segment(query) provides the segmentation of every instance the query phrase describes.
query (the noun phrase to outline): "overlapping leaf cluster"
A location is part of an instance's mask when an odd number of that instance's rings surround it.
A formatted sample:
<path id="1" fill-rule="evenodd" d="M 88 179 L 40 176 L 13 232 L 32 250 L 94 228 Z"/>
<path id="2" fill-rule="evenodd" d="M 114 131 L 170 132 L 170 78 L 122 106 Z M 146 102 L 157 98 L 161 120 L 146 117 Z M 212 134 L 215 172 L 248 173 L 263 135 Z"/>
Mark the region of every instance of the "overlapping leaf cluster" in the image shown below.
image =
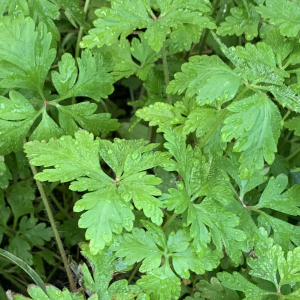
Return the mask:
<path id="1" fill-rule="evenodd" d="M 299 251 L 300 181 L 299 177 L 300 91 L 299 1 L 273 0 L 229 1 L 187 0 L 127 0 L 99 1 L 95 12 L 93 29 L 86 15 L 88 1 L 82 11 L 79 2 L 48 0 L 4 0 L 0 5 L 0 188 L 0 243 L 5 240 L 7 249 L 38 270 L 44 272 L 42 257 L 52 266 L 49 252 L 41 247 L 52 238 L 52 232 L 40 218 L 33 181 L 20 165 L 20 150 L 23 143 L 30 164 L 40 169 L 34 180 L 50 182 L 48 194 L 64 216 L 59 216 L 67 245 L 73 246 L 82 239 L 79 228 L 84 229 L 89 244 L 81 244 L 82 254 L 90 263 L 73 264 L 73 271 L 83 292 L 61 291 L 48 284 L 46 294 L 38 286 L 29 286 L 28 293 L 32 299 L 136 299 L 140 300 L 205 299 L 296 299 L 300 298 Z M 127 110 L 121 125 L 109 112 L 117 117 L 125 112 L 107 98 L 114 90 L 114 85 L 129 88 L 133 110 Z M 69 204 L 63 198 L 64 209 L 51 191 L 68 182 L 74 203 Z M 60 42 L 66 21 L 79 30 L 75 48 L 64 48 L 72 36 L 72 29 Z M 0 269 L 7 275 L 8 263 L 0 261 Z M 13 299 L 28 299 L 15 293 Z M 115 102 L 123 107 L 123 98 Z M 74 204 L 73 211 L 81 216 L 69 214 Z M 0 285 L 0 300 L 4 292 Z"/>

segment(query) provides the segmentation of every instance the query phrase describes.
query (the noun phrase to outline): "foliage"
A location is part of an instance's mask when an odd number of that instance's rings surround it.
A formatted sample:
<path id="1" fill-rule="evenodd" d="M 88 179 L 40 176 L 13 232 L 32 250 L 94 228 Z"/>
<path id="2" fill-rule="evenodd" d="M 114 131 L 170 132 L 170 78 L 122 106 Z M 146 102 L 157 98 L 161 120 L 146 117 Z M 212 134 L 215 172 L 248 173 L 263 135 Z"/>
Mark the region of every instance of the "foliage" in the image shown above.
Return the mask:
<path id="1" fill-rule="evenodd" d="M 300 299 L 299 261 L 300 241 L 299 217 L 300 213 L 300 115 L 300 86 L 299 1 L 272 0 L 103 0 L 99 1 L 43 0 L 3 0 L 0 5 L 0 245 L 0 299 L 97 300 L 179 300 Z"/>

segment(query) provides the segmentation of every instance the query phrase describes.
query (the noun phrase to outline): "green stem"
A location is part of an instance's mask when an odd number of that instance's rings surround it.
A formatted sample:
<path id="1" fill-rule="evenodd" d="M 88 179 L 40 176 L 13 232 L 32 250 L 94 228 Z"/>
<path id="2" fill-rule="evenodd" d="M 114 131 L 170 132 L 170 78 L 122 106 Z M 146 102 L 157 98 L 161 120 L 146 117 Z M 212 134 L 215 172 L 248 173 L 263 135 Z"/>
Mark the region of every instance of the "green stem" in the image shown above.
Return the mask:
<path id="1" fill-rule="evenodd" d="M 204 49 L 208 35 L 209 31 L 206 27 L 203 32 L 203 38 L 201 39 L 200 46 L 199 54 L 201 55 Z M 212 16 L 214 16 L 217 10 L 220 3 L 220 0 L 217 0 L 215 4 L 214 5 L 214 9 L 212 13 Z"/>
<path id="2" fill-rule="evenodd" d="M 286 114 L 284 116 L 282 120 L 285 121 L 288 116 L 289 116 L 291 112 L 289 109 Z"/>
<path id="3" fill-rule="evenodd" d="M 128 280 L 128 284 L 131 282 L 134 277 L 136 273 L 140 267 L 142 263 L 143 262 L 139 262 L 135 267 L 130 276 Z"/>
<path id="4" fill-rule="evenodd" d="M 162 56 L 163 66 L 165 81 L 166 89 L 169 84 L 170 80 L 169 79 L 169 75 L 167 59 L 165 47 L 164 45 L 161 50 Z M 172 105 L 172 101 L 171 94 L 167 94 L 167 100 L 168 104 Z"/>
<path id="5" fill-rule="evenodd" d="M 80 47 L 80 45 L 79 45 L 81 41 L 83 33 L 83 28 L 81 25 L 80 27 L 77 38 L 75 53 L 75 58 L 79 57 Z M 84 8 L 83 10 L 86 15 L 90 2 L 90 0 L 86 0 L 85 3 Z"/>
<path id="6" fill-rule="evenodd" d="M 82 39 L 83 33 L 83 28 L 84 27 L 80 26 L 78 33 L 76 45 L 75 52 L 75 61 L 77 65 L 77 58 L 79 57 L 80 51 L 80 43 Z M 86 15 L 89 6 L 90 0 L 86 0 L 83 11 Z M 74 96 L 72 98 L 72 104 L 75 104 L 76 102 L 76 100 Z"/>
<path id="7" fill-rule="evenodd" d="M 163 231 L 167 231 L 166 230 L 175 219 L 177 216 L 178 215 L 174 213 L 167 221 L 164 225 L 163 227 Z"/>
<path id="8" fill-rule="evenodd" d="M 219 126 L 220 122 L 222 122 L 226 116 L 228 112 L 228 110 L 224 109 L 223 111 L 216 120 L 212 127 L 210 129 L 204 136 L 200 143 L 199 142 L 199 147 L 202 148 L 203 148 L 206 143 L 209 139 L 214 133 L 218 126 Z"/>
<path id="9" fill-rule="evenodd" d="M 66 217 L 69 219 L 72 219 L 70 215 L 68 213 L 60 204 L 56 198 L 51 191 L 50 194 L 49 192 L 50 197 L 57 207 L 64 215 Z"/>
<path id="10" fill-rule="evenodd" d="M 287 157 L 286 160 L 289 161 L 291 159 L 300 152 L 300 146 L 299 148 Z"/>
<path id="11" fill-rule="evenodd" d="M 42 199 L 44 205 L 51 225 L 60 254 L 65 268 L 70 285 L 70 287 L 72 291 L 76 290 L 76 287 L 68 261 L 63 246 L 58 230 L 56 226 L 54 218 L 44 190 L 42 185 L 40 181 L 36 179 L 36 183 Z M 34 176 L 35 177 L 37 173 L 36 167 L 31 164 L 30 163 L 30 167 Z"/>

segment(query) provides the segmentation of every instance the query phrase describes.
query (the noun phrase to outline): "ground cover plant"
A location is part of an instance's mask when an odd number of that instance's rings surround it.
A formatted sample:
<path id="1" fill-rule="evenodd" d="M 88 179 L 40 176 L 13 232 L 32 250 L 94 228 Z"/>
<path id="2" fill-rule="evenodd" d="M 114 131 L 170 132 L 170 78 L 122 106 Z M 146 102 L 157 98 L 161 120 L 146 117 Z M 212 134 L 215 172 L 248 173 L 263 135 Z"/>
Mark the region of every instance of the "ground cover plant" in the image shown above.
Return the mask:
<path id="1" fill-rule="evenodd" d="M 3 0 L 0 4 L 0 292 L 0 300 L 72 300 L 130 300 L 179 300 L 300 299 L 300 96 L 300 0 L 85 0 Z"/>

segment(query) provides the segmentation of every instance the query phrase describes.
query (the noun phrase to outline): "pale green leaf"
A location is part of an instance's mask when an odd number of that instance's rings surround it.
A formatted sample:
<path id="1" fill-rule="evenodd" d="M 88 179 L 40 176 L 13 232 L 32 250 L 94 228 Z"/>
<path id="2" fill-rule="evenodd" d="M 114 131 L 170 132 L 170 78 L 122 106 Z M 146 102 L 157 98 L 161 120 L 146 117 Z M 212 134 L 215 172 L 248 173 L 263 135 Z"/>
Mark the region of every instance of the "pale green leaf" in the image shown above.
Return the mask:
<path id="1" fill-rule="evenodd" d="M 300 118 L 298 117 L 294 117 L 290 119 L 286 121 L 285 120 L 284 127 L 285 127 L 292 131 L 294 131 L 294 134 L 298 136 L 300 136 Z"/>
<path id="2" fill-rule="evenodd" d="M 179 109 L 169 104 L 161 102 L 157 102 L 147 107 L 145 107 L 141 109 L 137 110 L 136 115 L 140 118 L 146 121 L 149 121 L 149 125 L 152 126 L 159 126 L 162 130 L 166 127 L 174 127 L 174 125 L 176 125 L 184 123 L 185 118 L 180 113 Z"/>
<path id="3" fill-rule="evenodd" d="M 217 56 L 207 56 L 192 56 L 189 60 L 189 62 L 182 65 L 182 72 L 174 74 L 175 80 L 171 81 L 167 89 L 167 93 L 176 93 L 181 94 L 185 91 L 186 98 L 196 95 L 196 101 L 201 105 L 214 102 L 217 99 L 225 102 L 232 99 L 236 94 L 241 83 L 240 77 L 227 65 Z"/>

